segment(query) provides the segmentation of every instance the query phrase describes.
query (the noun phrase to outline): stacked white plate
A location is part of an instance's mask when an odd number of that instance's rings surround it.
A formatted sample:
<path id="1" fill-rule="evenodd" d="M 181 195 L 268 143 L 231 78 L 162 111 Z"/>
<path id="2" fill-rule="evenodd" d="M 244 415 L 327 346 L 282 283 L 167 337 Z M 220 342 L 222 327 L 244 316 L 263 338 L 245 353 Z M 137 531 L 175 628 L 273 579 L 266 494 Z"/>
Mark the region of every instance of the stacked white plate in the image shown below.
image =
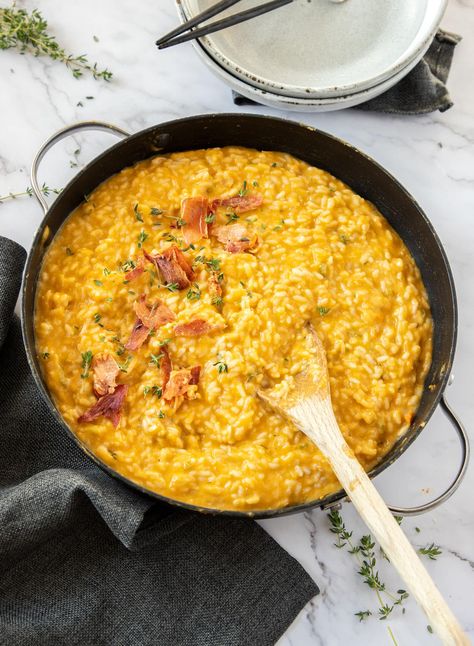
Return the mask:
<path id="1" fill-rule="evenodd" d="M 354 106 L 379 95 L 394 85 L 414 67 L 426 52 L 438 28 L 448 0 L 345 0 L 336 2 L 329 0 L 295 0 L 295 2 L 248 21 L 194 41 L 195 48 L 212 71 L 238 93 L 250 99 L 269 106 L 298 111 L 328 111 Z M 184 22 L 214 4 L 217 0 L 176 0 L 180 19 Z M 265 0 L 244 0 L 218 16 L 214 20 L 262 3 Z"/>

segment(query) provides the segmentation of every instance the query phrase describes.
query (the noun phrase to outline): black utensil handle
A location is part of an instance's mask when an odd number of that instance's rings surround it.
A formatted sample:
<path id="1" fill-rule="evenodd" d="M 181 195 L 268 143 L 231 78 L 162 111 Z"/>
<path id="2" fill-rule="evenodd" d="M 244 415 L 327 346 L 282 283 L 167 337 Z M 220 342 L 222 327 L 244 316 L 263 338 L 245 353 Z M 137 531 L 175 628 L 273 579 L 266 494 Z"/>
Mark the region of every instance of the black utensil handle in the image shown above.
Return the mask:
<path id="1" fill-rule="evenodd" d="M 242 0 L 221 0 L 221 1 L 187 21 L 183 23 L 157 40 L 155 45 L 159 45 L 181 34 L 202 22 L 211 18 L 241 1 Z"/>
<path id="2" fill-rule="evenodd" d="M 158 46 L 159 49 L 163 49 L 204 36 L 241 23 L 248 20 L 259 16 L 284 6 L 295 0 L 272 0 L 272 1 L 235 14 L 226 18 L 220 20 L 191 31 L 181 36 L 162 42 Z"/>
<path id="3" fill-rule="evenodd" d="M 127 137 L 131 134 L 117 126 L 103 122 L 97 121 L 86 121 L 74 124 L 61 129 L 46 140 L 42 145 L 33 159 L 30 176 L 31 185 L 34 194 L 45 214 L 47 213 L 49 207 L 42 193 L 38 180 L 38 171 L 40 163 L 47 152 L 51 148 L 59 141 L 81 130 L 98 130 L 112 133 L 120 137 Z"/>

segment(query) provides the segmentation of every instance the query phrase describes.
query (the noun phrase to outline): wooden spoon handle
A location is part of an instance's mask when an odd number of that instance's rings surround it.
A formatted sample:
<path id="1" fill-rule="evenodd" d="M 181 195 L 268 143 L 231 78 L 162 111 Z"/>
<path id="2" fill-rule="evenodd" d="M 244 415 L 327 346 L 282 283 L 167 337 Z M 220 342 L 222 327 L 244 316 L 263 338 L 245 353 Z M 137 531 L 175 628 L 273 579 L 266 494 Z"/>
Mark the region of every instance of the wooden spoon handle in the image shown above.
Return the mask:
<path id="1" fill-rule="evenodd" d="M 432 626 L 445 645 L 467 646 L 471 643 L 437 588 L 408 540 L 364 470 L 345 441 L 335 419 L 331 405 L 308 399 L 298 406 L 299 412 L 292 416 L 303 432 L 315 442 L 330 463 L 339 481 L 373 535 L 378 541 L 410 591 L 424 610 Z"/>

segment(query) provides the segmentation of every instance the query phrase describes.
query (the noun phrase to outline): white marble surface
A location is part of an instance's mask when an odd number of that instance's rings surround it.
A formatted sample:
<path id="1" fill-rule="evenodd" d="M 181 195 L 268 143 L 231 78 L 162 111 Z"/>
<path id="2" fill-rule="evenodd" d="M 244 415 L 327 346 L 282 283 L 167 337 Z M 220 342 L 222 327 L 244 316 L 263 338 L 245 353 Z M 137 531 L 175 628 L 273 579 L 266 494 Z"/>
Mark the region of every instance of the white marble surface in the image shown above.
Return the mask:
<path id="1" fill-rule="evenodd" d="M 170 118 L 215 111 L 235 111 L 228 89 L 207 70 L 188 44 L 158 53 L 153 45 L 155 37 L 169 30 L 177 22 L 172 0 L 136 3 L 131 0 L 109 0 L 60 3 L 54 0 L 18 2 L 27 8 L 40 7 L 58 38 L 74 52 L 85 52 L 115 73 L 111 84 L 89 80 L 74 80 L 59 63 L 0 51 L 0 195 L 26 188 L 30 163 L 39 144 L 55 130 L 74 121 L 94 118 L 107 120 L 134 131 Z M 369 153 L 404 183 L 427 212 L 442 239 L 451 262 L 458 291 L 460 311 L 459 338 L 454 372 L 457 377 L 448 397 L 470 430 L 474 429 L 474 403 L 472 377 L 474 350 L 474 213 L 474 95 L 472 62 L 474 58 L 474 0 L 451 0 L 442 26 L 465 36 L 457 49 L 449 86 L 456 106 L 446 113 L 417 117 L 396 117 L 356 111 L 310 115 L 286 114 L 336 134 Z M 325 512 L 315 512 L 261 523 L 302 564 L 321 587 L 321 594 L 304 609 L 279 642 L 279 646 L 294 646 L 363 644 L 367 646 L 391 643 L 386 624 L 374 617 L 360 624 L 353 612 L 377 608 L 374 592 L 366 587 L 357 575 L 354 557 L 334 548 Z M 426 561 L 427 567 L 467 631 L 474 639 L 474 468 L 470 469 L 460 491 L 441 509 L 416 519 L 405 519 L 403 526 L 416 546 L 435 541 L 444 551 L 437 561 Z M 410 450 L 375 482 L 388 501 L 398 504 L 419 503 L 443 489 L 457 465 L 460 451 L 453 431 L 439 412 Z M 91 133 L 59 145 L 44 164 L 41 179 L 58 188 L 76 171 L 69 166 L 75 149 L 80 145 L 79 165 L 86 162 L 111 142 L 107 134 Z M 10 236 L 28 247 L 42 214 L 34 200 L 25 198 L 0 204 L 0 234 Z M 399 644 L 407 646 L 439 643 L 426 629 L 427 621 L 411 599 L 404 614 L 394 612 L 390 624 Z M 349 504 L 344 506 L 343 516 L 356 537 L 366 531 Z M 388 563 L 381 561 L 380 570 L 393 590 L 401 585 Z M 271 109 L 255 107 L 245 110 L 271 114 Z"/>

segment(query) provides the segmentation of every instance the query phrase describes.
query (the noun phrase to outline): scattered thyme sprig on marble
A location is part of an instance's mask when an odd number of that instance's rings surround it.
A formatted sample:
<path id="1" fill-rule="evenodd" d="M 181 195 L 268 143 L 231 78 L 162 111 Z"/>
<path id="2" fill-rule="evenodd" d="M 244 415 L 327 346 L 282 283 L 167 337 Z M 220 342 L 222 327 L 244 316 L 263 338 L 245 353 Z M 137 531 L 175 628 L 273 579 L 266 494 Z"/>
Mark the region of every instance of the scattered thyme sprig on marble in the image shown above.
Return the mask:
<path id="1" fill-rule="evenodd" d="M 16 193 L 12 192 L 9 193 L 0 197 L 0 204 L 8 200 L 12 199 L 16 199 L 23 196 L 33 197 L 33 189 L 28 185 L 25 191 L 17 192 Z M 62 189 L 55 189 L 51 188 L 44 183 L 43 184 L 40 189 L 43 195 L 48 196 L 51 194 L 59 194 Z"/>
<path id="2" fill-rule="evenodd" d="M 374 550 L 375 544 L 370 535 L 362 536 L 357 545 L 352 539 L 353 531 L 348 531 L 340 513 L 336 510 L 332 510 L 328 515 L 330 523 L 330 531 L 337 536 L 337 542 L 333 544 L 340 549 L 346 547 L 347 551 L 358 559 L 359 567 L 358 573 L 369 587 L 375 591 L 379 605 L 378 614 L 380 620 L 386 620 L 396 606 L 402 606 L 409 595 L 404 589 L 397 590 L 397 595 L 393 594 L 386 589 L 385 583 L 381 581 L 378 570 L 376 568 L 377 563 Z M 373 614 L 370 610 L 356 612 L 355 614 L 361 622 Z M 396 640 L 391 628 L 387 626 L 388 631 L 393 643 L 397 644 Z M 403 614 L 406 609 L 402 608 Z"/>
<path id="3" fill-rule="evenodd" d="M 18 9 L 14 2 L 11 7 L 0 8 L 0 49 L 16 48 L 21 54 L 30 53 L 36 56 L 45 55 L 66 65 L 76 79 L 80 78 L 85 73 L 90 73 L 96 80 L 101 79 L 105 81 L 110 81 L 113 73 L 106 69 L 100 70 L 97 63 L 91 64 L 85 55 L 76 56 L 69 54 L 61 47 L 54 37 L 47 32 L 48 24 L 39 11 L 35 9 L 30 13 L 23 9 Z"/>

